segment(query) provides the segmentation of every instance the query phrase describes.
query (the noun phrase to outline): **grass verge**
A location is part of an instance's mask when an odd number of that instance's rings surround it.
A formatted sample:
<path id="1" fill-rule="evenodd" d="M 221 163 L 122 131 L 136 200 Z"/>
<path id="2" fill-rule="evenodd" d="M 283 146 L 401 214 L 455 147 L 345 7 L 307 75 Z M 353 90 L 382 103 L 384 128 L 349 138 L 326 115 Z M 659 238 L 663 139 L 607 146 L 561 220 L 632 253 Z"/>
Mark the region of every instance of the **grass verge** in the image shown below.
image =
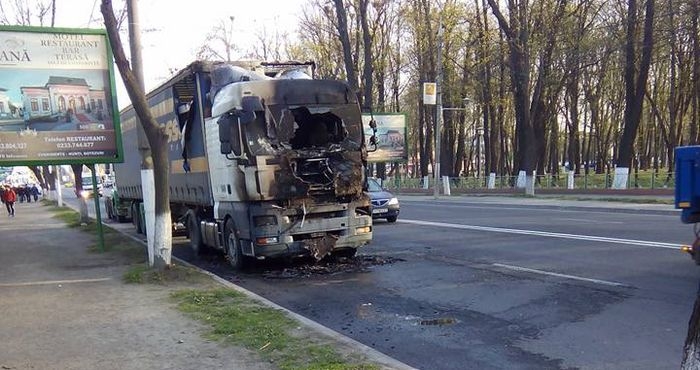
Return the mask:
<path id="1" fill-rule="evenodd" d="M 289 318 L 281 311 L 263 306 L 240 293 L 222 288 L 205 290 L 184 290 L 175 292 L 170 296 L 176 303 L 179 310 L 196 319 L 209 325 L 211 329 L 206 335 L 210 339 L 241 345 L 257 353 L 263 358 L 273 363 L 282 370 L 294 370 L 298 369 L 313 370 L 374 370 L 380 368 L 376 365 L 363 363 L 356 359 L 339 354 L 332 345 L 323 343 L 323 339 L 310 337 L 295 321 Z"/>
<path id="2" fill-rule="evenodd" d="M 116 253 L 125 258 L 127 264 L 140 263 L 144 262 L 146 255 L 144 247 L 135 241 L 110 228 L 103 225 L 104 250 L 101 249 L 97 241 L 87 249 L 92 252 L 109 252 Z M 66 206 L 58 207 L 56 201 L 44 200 L 41 202 L 48 207 L 49 211 L 54 213 L 53 217 L 63 221 L 68 227 L 80 229 L 82 231 L 97 235 L 98 230 L 98 226 L 94 219 L 90 219 L 85 223 L 81 223 L 80 214 L 74 210 Z"/>
<path id="3" fill-rule="evenodd" d="M 174 264 L 163 270 L 151 269 L 147 263 L 133 264 L 123 275 L 123 282 L 131 284 L 152 284 L 167 285 L 173 283 L 190 283 L 197 284 L 212 285 L 212 281 L 209 277 L 190 267 L 177 265 Z"/>

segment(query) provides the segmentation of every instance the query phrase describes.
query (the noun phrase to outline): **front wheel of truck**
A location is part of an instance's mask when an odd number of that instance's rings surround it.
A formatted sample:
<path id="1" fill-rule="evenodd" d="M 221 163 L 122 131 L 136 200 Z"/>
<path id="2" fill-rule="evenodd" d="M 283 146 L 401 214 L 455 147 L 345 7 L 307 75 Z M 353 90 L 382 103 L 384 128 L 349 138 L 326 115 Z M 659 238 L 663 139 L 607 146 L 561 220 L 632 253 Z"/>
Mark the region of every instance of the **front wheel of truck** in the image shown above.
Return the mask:
<path id="1" fill-rule="evenodd" d="M 225 234 L 226 248 L 227 258 L 230 264 L 234 270 L 238 271 L 243 270 L 246 266 L 246 262 L 245 257 L 242 253 L 241 243 L 240 242 L 236 235 L 235 228 L 233 221 L 229 219 L 225 225 Z"/>

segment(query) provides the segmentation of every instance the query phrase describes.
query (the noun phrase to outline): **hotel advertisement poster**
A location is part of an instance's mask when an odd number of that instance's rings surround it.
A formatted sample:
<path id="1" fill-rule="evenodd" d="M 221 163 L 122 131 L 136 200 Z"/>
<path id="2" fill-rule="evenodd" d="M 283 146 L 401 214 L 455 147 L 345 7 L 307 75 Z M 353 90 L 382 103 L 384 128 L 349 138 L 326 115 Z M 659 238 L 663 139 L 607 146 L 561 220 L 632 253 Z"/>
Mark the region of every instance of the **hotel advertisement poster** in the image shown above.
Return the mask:
<path id="1" fill-rule="evenodd" d="M 123 161 L 111 52 L 105 30 L 0 26 L 0 166 L 86 163 L 113 163 Z"/>
<path id="2" fill-rule="evenodd" d="M 362 118 L 366 144 L 368 152 L 368 162 L 401 162 L 406 161 L 408 157 L 406 141 L 406 115 L 402 113 L 390 114 L 392 113 L 377 113 L 373 114 L 362 114 Z M 377 125 L 376 139 L 377 145 L 376 150 L 369 142 L 372 132 L 369 123 L 373 118 Z"/>

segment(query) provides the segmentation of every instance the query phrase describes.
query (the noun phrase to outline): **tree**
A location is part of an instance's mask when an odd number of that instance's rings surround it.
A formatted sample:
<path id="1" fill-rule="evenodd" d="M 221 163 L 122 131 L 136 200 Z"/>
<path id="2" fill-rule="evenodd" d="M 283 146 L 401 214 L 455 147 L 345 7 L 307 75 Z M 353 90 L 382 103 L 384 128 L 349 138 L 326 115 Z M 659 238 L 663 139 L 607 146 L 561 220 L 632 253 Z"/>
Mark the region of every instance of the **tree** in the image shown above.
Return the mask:
<path id="1" fill-rule="evenodd" d="M 155 189 L 154 195 L 155 200 L 154 251 L 154 267 L 162 269 L 171 265 L 171 253 L 172 233 L 168 178 L 170 170 L 170 165 L 168 157 L 167 134 L 164 127 L 158 124 L 149 108 L 144 92 L 125 55 L 111 1 L 107 0 L 102 0 L 101 9 L 115 61 L 135 111 L 144 130 L 151 150 L 152 157 L 150 162 L 153 166 Z"/>
<path id="2" fill-rule="evenodd" d="M 628 0 L 626 27 L 625 65 L 624 69 L 625 89 L 625 101 L 624 126 L 616 161 L 617 165 L 613 187 L 619 189 L 626 189 L 630 166 L 634 152 L 634 143 L 638 130 L 651 60 L 653 45 L 653 25 L 655 5 L 654 0 L 647 0 L 646 4 L 642 50 L 639 66 L 636 62 L 638 58 L 636 47 L 638 15 L 637 6 L 637 0 Z"/>
<path id="3" fill-rule="evenodd" d="M 47 26 L 54 27 L 55 23 L 56 7 L 56 0 L 37 0 L 31 1 L 27 0 L 23 1 L 13 0 L 15 1 L 0 0 L 0 25 L 18 25 L 29 26 L 38 23 L 39 26 Z M 14 19 L 7 18 L 14 14 Z"/>
<path id="4" fill-rule="evenodd" d="M 509 0 L 508 5 L 510 20 L 507 20 L 500 10 L 496 0 L 487 0 L 498 21 L 500 28 L 505 35 L 509 46 L 509 64 L 511 72 L 511 87 L 514 99 L 516 127 L 516 145 L 517 167 L 520 172 L 519 176 L 526 176 L 525 186 L 527 194 L 534 194 L 534 184 L 533 173 L 536 163 L 536 146 L 534 128 L 531 120 L 530 105 L 530 46 L 529 42 L 530 34 L 528 15 L 528 1 Z"/>
<path id="5" fill-rule="evenodd" d="M 234 40 L 235 34 L 233 28 L 235 18 L 229 15 L 228 20 L 221 19 L 206 36 L 206 40 L 196 52 L 196 58 L 207 60 L 219 60 L 228 62 L 232 62 L 232 54 L 238 50 Z"/>

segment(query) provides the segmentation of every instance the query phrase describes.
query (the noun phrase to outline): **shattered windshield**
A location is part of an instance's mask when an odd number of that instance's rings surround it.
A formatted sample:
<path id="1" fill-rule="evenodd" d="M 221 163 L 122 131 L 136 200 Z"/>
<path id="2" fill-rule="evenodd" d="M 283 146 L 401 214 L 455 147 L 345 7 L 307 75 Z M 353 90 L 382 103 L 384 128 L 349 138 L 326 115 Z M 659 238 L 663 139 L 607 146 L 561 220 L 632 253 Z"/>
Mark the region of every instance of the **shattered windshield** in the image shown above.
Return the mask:
<path id="1" fill-rule="evenodd" d="M 360 150 L 362 142 L 362 121 L 356 105 L 352 104 L 341 104 L 337 105 L 315 105 L 295 106 L 277 105 L 267 106 L 265 117 L 259 114 L 254 125 L 246 125 L 249 147 L 253 155 L 269 154 L 276 149 L 317 149 L 324 148 L 331 149 Z"/>

